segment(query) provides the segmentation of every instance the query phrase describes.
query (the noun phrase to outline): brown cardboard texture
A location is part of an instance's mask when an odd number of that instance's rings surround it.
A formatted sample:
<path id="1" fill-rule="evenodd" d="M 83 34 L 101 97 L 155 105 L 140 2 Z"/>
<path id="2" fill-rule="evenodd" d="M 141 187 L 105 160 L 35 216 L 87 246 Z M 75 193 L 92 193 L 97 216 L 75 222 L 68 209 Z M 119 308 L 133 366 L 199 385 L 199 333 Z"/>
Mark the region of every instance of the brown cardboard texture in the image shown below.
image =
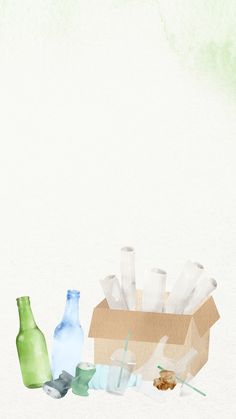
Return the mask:
<path id="1" fill-rule="evenodd" d="M 131 331 L 131 339 L 129 342 L 129 349 L 135 353 L 137 363 L 136 368 L 138 368 L 148 361 L 161 337 L 166 335 L 170 338 L 165 346 L 164 355 L 176 361 L 188 352 L 192 347 L 196 349 L 198 353 L 189 365 L 185 372 L 184 377 L 188 372 L 195 375 L 207 361 L 208 357 L 210 328 L 219 319 L 219 315 L 216 306 L 212 297 L 209 297 L 193 314 L 188 315 L 120 310 L 113 310 L 109 308 L 106 300 L 104 300 L 94 308 L 93 314 L 90 326 L 89 337 L 94 337 L 94 363 L 109 364 L 112 353 L 117 349 L 123 347 L 128 331 Z M 152 376 L 144 376 L 143 378 L 147 380 L 151 380 L 157 376 L 157 370 L 155 370 Z M 140 290 L 137 293 L 137 307 L 140 307 Z"/>

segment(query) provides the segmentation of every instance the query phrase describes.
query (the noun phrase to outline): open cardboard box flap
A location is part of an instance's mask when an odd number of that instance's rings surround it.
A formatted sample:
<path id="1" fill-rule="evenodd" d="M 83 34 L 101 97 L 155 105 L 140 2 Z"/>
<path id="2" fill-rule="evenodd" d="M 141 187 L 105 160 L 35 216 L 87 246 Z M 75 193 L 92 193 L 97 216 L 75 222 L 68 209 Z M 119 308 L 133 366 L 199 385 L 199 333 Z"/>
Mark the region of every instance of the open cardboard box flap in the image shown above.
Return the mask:
<path id="1" fill-rule="evenodd" d="M 131 341 L 158 342 L 162 336 L 169 335 L 168 344 L 184 344 L 192 317 L 196 324 L 200 337 L 219 319 L 219 314 L 212 297 L 210 297 L 191 315 L 172 314 L 123 310 L 114 310 L 110 309 L 105 299 L 94 308 L 93 314 L 90 326 L 89 337 L 124 340 L 129 330 L 131 333 Z"/>
<path id="2" fill-rule="evenodd" d="M 193 314 L 192 316 L 194 320 L 198 330 L 200 336 L 203 336 L 207 331 L 220 317 L 214 301 L 212 297 L 209 297 Z"/>

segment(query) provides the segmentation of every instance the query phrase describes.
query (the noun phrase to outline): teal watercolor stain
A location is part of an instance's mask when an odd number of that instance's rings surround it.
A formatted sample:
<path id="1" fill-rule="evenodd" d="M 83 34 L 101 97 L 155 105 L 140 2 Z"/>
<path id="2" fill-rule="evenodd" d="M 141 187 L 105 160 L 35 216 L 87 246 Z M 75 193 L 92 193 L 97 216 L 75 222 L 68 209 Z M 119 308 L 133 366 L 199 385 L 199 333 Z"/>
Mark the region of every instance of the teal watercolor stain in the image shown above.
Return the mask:
<path id="1" fill-rule="evenodd" d="M 158 0 L 159 9 L 162 23 L 166 36 L 170 45 L 179 55 L 186 64 L 195 69 L 199 70 L 225 87 L 228 91 L 236 96 L 236 0 Z"/>

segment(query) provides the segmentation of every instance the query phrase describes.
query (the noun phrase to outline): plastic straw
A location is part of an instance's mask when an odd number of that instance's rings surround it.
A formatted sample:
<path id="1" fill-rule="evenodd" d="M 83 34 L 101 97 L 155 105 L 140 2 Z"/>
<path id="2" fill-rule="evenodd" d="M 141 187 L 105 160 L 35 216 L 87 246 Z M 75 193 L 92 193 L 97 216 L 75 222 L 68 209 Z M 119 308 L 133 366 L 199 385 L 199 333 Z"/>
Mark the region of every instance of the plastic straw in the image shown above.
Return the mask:
<path id="1" fill-rule="evenodd" d="M 176 377 L 177 381 L 181 382 L 182 384 L 187 386 L 189 387 L 200 394 L 204 396 L 206 396 L 206 394 L 200 390 L 186 382 L 177 376 Z M 165 369 L 160 366 L 160 365 L 156 366 L 161 370 L 163 370 Z"/>
<path id="2" fill-rule="evenodd" d="M 118 379 L 118 383 L 117 387 L 119 388 L 121 383 L 121 379 L 124 366 L 126 354 L 128 349 L 128 345 L 131 334 L 131 332 L 129 331 L 126 337 L 125 341 L 123 354 L 122 361 L 122 365 L 120 371 L 119 377 Z"/>

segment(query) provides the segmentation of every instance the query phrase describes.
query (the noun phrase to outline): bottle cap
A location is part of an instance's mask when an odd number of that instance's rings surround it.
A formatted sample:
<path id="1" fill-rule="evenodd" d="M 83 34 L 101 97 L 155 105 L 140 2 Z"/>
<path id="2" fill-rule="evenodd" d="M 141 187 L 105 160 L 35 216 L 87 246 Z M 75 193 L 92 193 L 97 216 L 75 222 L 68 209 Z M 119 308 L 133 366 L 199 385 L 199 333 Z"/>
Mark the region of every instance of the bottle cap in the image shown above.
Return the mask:
<path id="1" fill-rule="evenodd" d="M 30 297 L 28 296 L 21 296 L 23 297 L 19 297 L 16 299 L 18 307 L 23 304 L 29 304 L 30 302 Z"/>
<path id="2" fill-rule="evenodd" d="M 67 298 L 76 298 L 80 297 L 80 291 L 76 290 L 67 290 Z"/>

